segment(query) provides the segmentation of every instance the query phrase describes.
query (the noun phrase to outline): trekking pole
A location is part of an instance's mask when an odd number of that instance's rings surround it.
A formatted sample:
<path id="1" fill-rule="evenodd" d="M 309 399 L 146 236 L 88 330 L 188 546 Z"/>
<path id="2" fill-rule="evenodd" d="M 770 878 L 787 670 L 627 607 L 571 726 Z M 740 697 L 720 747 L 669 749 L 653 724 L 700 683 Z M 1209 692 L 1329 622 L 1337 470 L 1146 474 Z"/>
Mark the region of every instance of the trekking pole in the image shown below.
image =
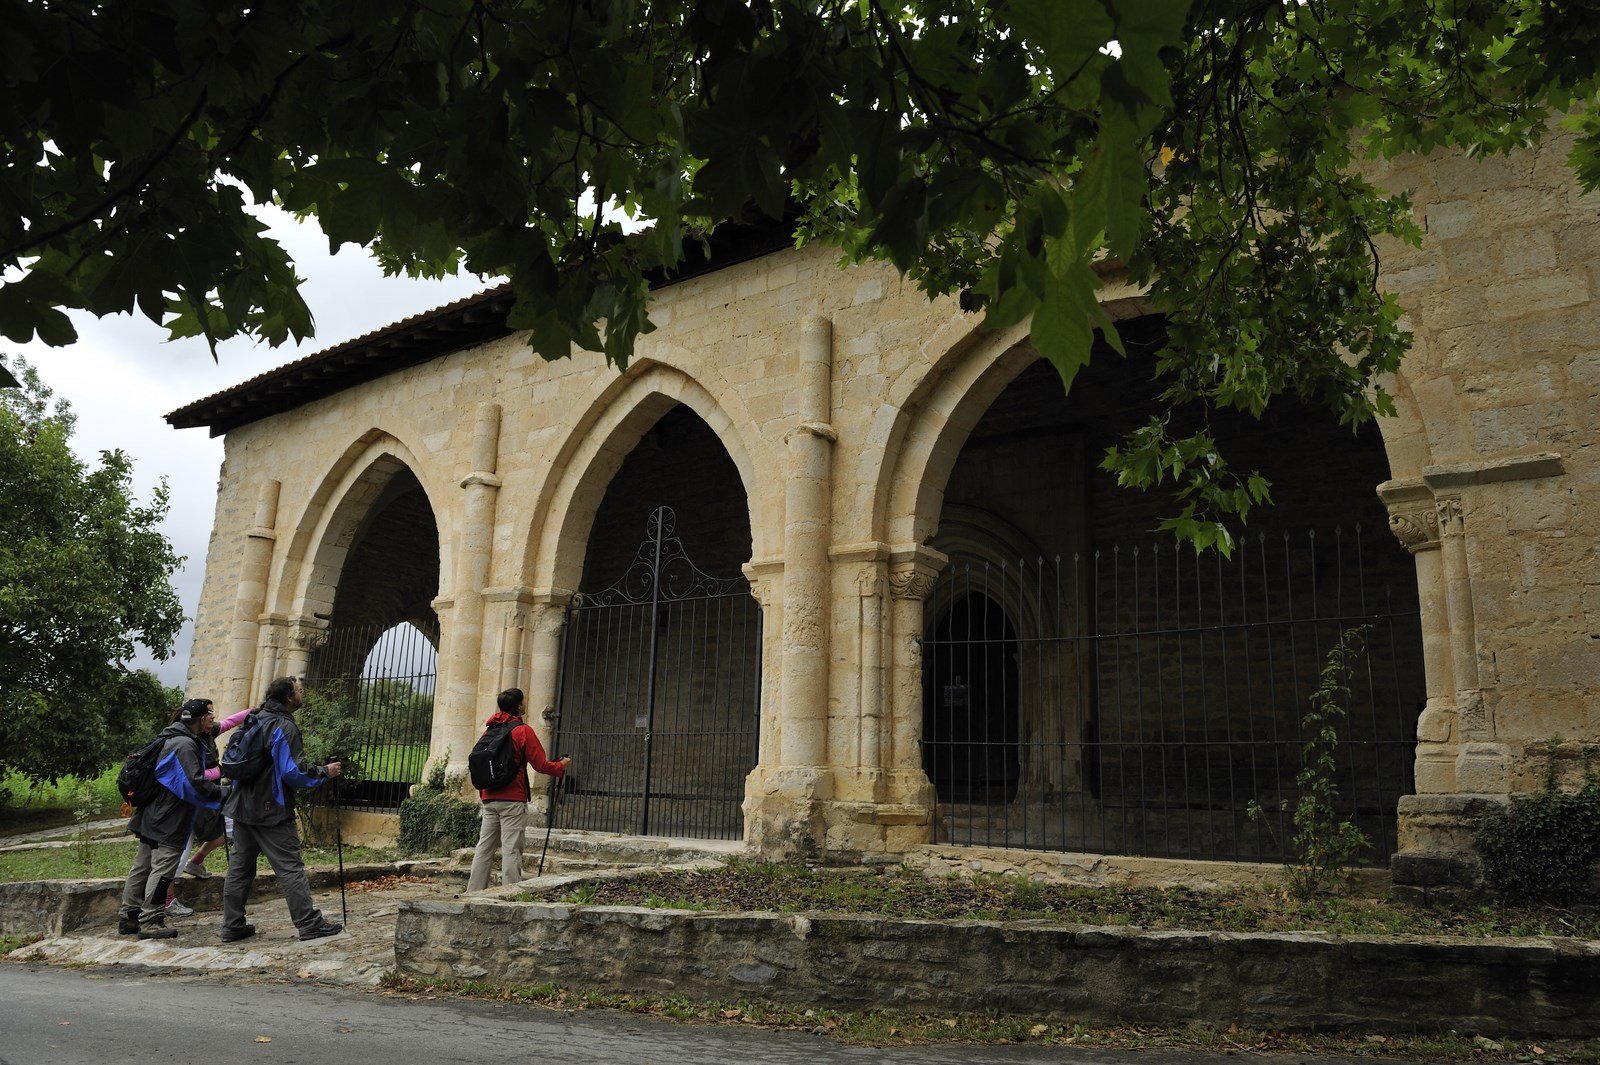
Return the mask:
<path id="1" fill-rule="evenodd" d="M 348 916 L 345 885 L 345 877 L 342 853 L 342 838 L 341 813 L 339 799 L 339 780 L 335 777 L 333 793 L 336 835 L 336 842 L 341 900 L 341 907 L 342 923 L 348 925 L 349 920 Z"/>
<path id="2" fill-rule="evenodd" d="M 546 813 L 547 829 L 536 876 L 541 876 L 547 853 L 555 816 L 556 793 L 562 779 L 552 776 L 547 796 L 547 808 Z"/>

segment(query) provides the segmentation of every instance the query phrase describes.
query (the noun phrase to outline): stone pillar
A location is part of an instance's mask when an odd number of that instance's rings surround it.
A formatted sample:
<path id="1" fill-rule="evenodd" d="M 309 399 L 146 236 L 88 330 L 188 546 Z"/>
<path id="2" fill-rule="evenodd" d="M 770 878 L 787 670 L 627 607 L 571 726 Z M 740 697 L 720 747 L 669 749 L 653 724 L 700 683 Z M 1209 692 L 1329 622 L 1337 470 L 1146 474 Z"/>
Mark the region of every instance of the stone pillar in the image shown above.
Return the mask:
<path id="1" fill-rule="evenodd" d="M 832 734 L 840 749 L 833 751 L 836 797 L 847 802 L 872 806 L 884 800 L 889 743 L 886 706 L 887 580 L 888 545 L 876 542 L 840 546 L 830 551 L 839 603 L 854 590 L 854 616 L 841 620 L 835 646 L 837 686 L 831 696 L 839 719 Z M 851 816 L 854 821 L 870 820 L 869 811 L 852 809 Z"/>
<path id="2" fill-rule="evenodd" d="M 925 839 L 930 828 L 935 796 L 922 759 L 923 702 L 921 652 L 924 618 L 924 602 L 949 557 L 924 545 L 909 545 L 891 551 L 888 566 L 891 599 L 888 708 L 890 722 L 888 762 L 890 802 L 922 809 L 927 819 L 921 827 Z"/>
<path id="3" fill-rule="evenodd" d="M 1495 729 L 1487 710 L 1478 669 L 1477 635 L 1472 585 L 1466 544 L 1465 511 L 1461 494 L 1438 494 L 1438 515 L 1441 534 L 1444 580 L 1450 620 L 1452 674 L 1461 745 L 1456 758 L 1456 792 L 1471 794 L 1503 794 L 1509 791 L 1509 750 L 1496 741 Z"/>
<path id="4" fill-rule="evenodd" d="M 786 435 L 789 463 L 785 507 L 783 591 L 782 706 L 784 721 L 780 764 L 793 767 L 827 766 L 828 649 L 830 596 L 828 554 L 829 541 L 832 445 L 836 438 L 828 421 L 831 411 L 831 323 L 825 318 L 809 317 L 803 322 L 801 344 L 800 422 Z"/>
<path id="5" fill-rule="evenodd" d="M 527 682 L 524 686 L 529 708 L 529 720 L 548 751 L 551 746 L 561 678 L 561 642 L 571 593 L 546 589 L 538 592 L 529 607 L 531 642 Z"/>
<path id="6" fill-rule="evenodd" d="M 761 854 L 777 858 L 819 857 L 825 845 L 825 805 L 831 797 L 828 740 L 830 604 L 831 598 L 829 560 L 832 444 L 837 440 L 831 424 L 832 328 L 830 320 L 812 315 L 802 322 L 797 387 L 797 424 L 787 433 L 788 469 L 785 499 L 784 556 L 781 577 L 781 644 L 778 655 L 765 654 L 765 663 L 776 662 L 781 672 L 777 707 L 764 702 L 764 711 L 775 711 L 782 719 L 775 736 L 776 751 L 766 748 L 747 785 L 746 818 L 747 841 Z"/>
<path id="7" fill-rule="evenodd" d="M 282 669 L 273 677 L 285 675 L 304 678 L 307 672 L 311 655 L 325 644 L 328 636 L 329 622 L 313 615 L 294 618 L 289 623 L 287 645 L 282 660 Z"/>
<path id="8" fill-rule="evenodd" d="M 1445 588 L 1438 509 L 1432 492 L 1421 480 L 1384 482 L 1377 490 L 1388 511 L 1391 531 L 1414 558 L 1417 578 L 1427 701 L 1418 718 L 1415 763 L 1416 790 L 1420 794 L 1444 794 L 1456 792 L 1456 757 L 1460 743 L 1455 699 L 1456 686 L 1452 663 L 1451 616 Z"/>
<path id="9" fill-rule="evenodd" d="M 761 607 L 762 673 L 761 677 L 759 730 L 757 746 L 757 766 L 752 775 L 759 777 L 765 766 L 776 765 L 781 746 L 783 718 L 776 711 L 781 702 L 782 599 L 781 595 L 783 563 L 780 559 L 746 563 L 742 568 L 750 584 L 751 593 Z"/>
<path id="10" fill-rule="evenodd" d="M 288 662 L 285 648 L 289 641 L 290 623 L 286 615 L 271 613 L 261 616 L 259 640 L 254 676 L 250 691 L 249 705 L 258 705 L 270 681 L 288 673 Z"/>
<path id="11" fill-rule="evenodd" d="M 483 596 L 491 569 L 496 503 L 501 482 L 496 472 L 501 410 L 498 404 L 482 403 L 475 410 L 469 471 L 459 484 L 464 493 L 462 520 L 454 540 L 453 606 L 448 627 L 441 614 L 440 676 L 435 710 L 433 751 L 436 755 L 449 746 L 451 769 L 464 769 L 467 756 L 477 735 L 481 694 L 479 690 L 485 663 Z"/>
<path id="12" fill-rule="evenodd" d="M 252 525 L 245 533 L 246 541 L 234 602 L 226 660 L 220 689 L 208 696 L 214 700 L 221 716 L 227 716 L 246 706 L 254 705 L 261 693 L 254 688 L 254 672 L 258 659 L 271 562 L 276 539 L 275 524 L 281 481 L 270 479 L 262 484 Z"/>

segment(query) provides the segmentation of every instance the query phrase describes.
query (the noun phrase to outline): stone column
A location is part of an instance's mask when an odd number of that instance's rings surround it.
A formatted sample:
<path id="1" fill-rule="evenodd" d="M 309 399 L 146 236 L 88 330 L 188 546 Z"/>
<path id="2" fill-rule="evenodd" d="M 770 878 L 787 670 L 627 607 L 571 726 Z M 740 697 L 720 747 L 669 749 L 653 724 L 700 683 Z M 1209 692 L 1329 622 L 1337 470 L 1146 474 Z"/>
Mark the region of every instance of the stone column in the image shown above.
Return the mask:
<path id="1" fill-rule="evenodd" d="M 783 591 L 782 706 L 784 721 L 780 764 L 792 767 L 827 766 L 828 647 L 830 599 L 828 557 L 831 509 L 831 447 L 836 438 L 831 426 L 831 323 L 823 317 L 809 317 L 803 322 L 801 342 L 800 421 L 786 436 L 789 460 L 785 508 Z"/>
<path id="2" fill-rule="evenodd" d="M 1466 542 L 1465 511 L 1461 494 L 1439 494 L 1437 498 L 1446 596 L 1449 612 L 1451 661 L 1461 745 L 1456 760 L 1456 791 L 1471 794 L 1503 794 L 1509 791 L 1509 750 L 1497 741 L 1494 726 L 1487 711 L 1478 670 L 1477 636 L 1472 586 Z"/>
<path id="3" fill-rule="evenodd" d="M 930 819 L 920 830 L 927 834 L 935 799 L 933 789 L 922 763 L 923 701 L 921 655 L 924 615 L 924 602 L 949 557 L 924 545 L 909 545 L 891 551 L 888 572 L 891 600 L 888 707 L 890 721 L 888 763 L 890 770 L 889 788 L 890 801 L 923 808 Z"/>
<path id="4" fill-rule="evenodd" d="M 1415 763 L 1416 788 L 1419 794 L 1444 794 L 1456 791 L 1455 763 L 1460 741 L 1457 721 L 1455 677 L 1452 664 L 1451 615 L 1446 595 L 1437 504 L 1431 491 L 1421 480 L 1384 482 L 1377 490 L 1388 511 L 1390 528 L 1400 543 L 1412 554 L 1416 569 L 1427 701 L 1418 718 Z"/>
<path id="5" fill-rule="evenodd" d="M 546 589 L 537 593 L 528 610 L 531 644 L 527 682 L 524 687 L 529 707 L 529 720 L 547 749 L 551 746 L 561 678 L 561 642 L 571 593 Z"/>
<path id="6" fill-rule="evenodd" d="M 813 316 L 802 322 L 796 390 L 797 422 L 785 438 L 788 455 L 780 602 L 781 638 L 777 653 L 764 653 L 764 663 L 778 665 L 777 703 L 765 698 L 771 688 L 764 683 L 763 716 L 774 713 L 781 719 L 774 730 L 763 729 L 761 761 L 746 783 L 746 840 L 758 853 L 775 858 L 814 858 L 825 848 L 827 802 L 832 798 L 828 742 L 830 604 L 831 596 L 828 550 L 831 532 L 832 446 L 837 438 L 831 426 L 832 328 L 829 319 Z"/>
<path id="7" fill-rule="evenodd" d="M 842 748 L 833 752 L 836 798 L 851 805 L 849 818 L 859 824 L 876 819 L 872 807 L 885 799 L 888 743 L 886 695 L 887 568 L 888 546 L 877 541 L 836 547 L 829 554 L 837 575 L 834 583 L 841 605 L 852 587 L 855 593 L 853 617 L 843 619 L 836 634 L 834 655 L 836 686 L 830 697 L 838 720 L 832 734 Z"/>
<path id="8" fill-rule="evenodd" d="M 496 502 L 501 481 L 496 473 L 501 410 L 498 404 L 484 403 L 476 407 L 469 470 L 460 483 L 464 496 L 462 520 L 454 544 L 453 603 L 448 628 L 442 615 L 439 696 L 436 702 L 433 751 L 442 751 L 441 740 L 450 749 L 451 769 L 464 768 L 467 755 L 476 738 L 480 697 L 479 687 L 485 663 L 483 595 L 491 568 Z"/>
<path id="9" fill-rule="evenodd" d="M 783 563 L 780 559 L 746 563 L 742 568 L 750 584 L 751 593 L 761 607 L 762 673 L 761 677 L 759 730 L 757 746 L 757 767 L 751 776 L 759 776 L 768 765 L 775 765 L 781 748 L 782 718 L 777 709 L 781 702 L 782 601 L 781 596 Z"/>
<path id="10" fill-rule="evenodd" d="M 285 647 L 289 641 L 290 621 L 284 614 L 269 613 L 261 616 L 259 628 L 259 643 L 248 705 L 257 706 L 270 681 L 289 672 Z"/>
<path id="11" fill-rule="evenodd" d="M 276 539 L 275 523 L 281 482 L 271 478 L 261 485 L 252 526 L 245 533 L 245 547 L 234 601 L 226 661 L 221 688 L 211 695 L 219 710 L 219 716 L 226 716 L 255 703 L 261 693 L 254 688 L 254 674 L 262 632 L 262 614 L 265 608 L 271 561 Z"/>
<path id="12" fill-rule="evenodd" d="M 328 636 L 329 622 L 315 616 L 301 616 L 291 619 L 288 629 L 288 640 L 282 662 L 281 672 L 274 674 L 304 678 L 307 672 L 311 655 L 326 643 Z"/>

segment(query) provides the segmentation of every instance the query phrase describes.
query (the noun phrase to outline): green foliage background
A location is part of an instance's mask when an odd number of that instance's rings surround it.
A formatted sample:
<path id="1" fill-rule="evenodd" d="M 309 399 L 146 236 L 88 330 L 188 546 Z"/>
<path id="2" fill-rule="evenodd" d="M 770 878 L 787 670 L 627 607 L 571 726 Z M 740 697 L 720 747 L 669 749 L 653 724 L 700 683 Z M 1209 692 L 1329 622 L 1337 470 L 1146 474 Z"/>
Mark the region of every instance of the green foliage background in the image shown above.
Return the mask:
<path id="1" fill-rule="evenodd" d="M 152 673 L 124 666 L 141 643 L 159 658 L 168 657 L 184 616 L 169 577 L 181 561 L 158 528 L 168 509 L 165 482 L 144 506 L 131 496 L 131 460 L 120 451 L 102 452 L 98 465 L 80 461 L 69 446 L 76 419 L 24 361 L 9 362 L 23 387 L 0 390 L 0 771 L 15 770 L 41 782 L 68 776 L 93 777 L 164 726 L 181 701 L 181 692 L 165 687 Z"/>

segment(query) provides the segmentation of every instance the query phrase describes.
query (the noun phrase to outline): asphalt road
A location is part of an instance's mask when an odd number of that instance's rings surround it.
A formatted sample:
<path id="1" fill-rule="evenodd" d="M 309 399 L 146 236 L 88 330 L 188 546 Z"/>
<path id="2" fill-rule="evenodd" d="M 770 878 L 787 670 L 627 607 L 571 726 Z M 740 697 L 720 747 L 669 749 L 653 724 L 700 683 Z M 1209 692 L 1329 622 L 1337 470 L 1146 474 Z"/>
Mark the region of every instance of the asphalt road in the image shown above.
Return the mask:
<path id="1" fill-rule="evenodd" d="M 258 1061 L 268 1065 L 414 1065 L 495 1065 L 535 1061 L 574 1065 L 867 1065 L 874 1062 L 937 1065 L 1217 1065 L 1218 1055 L 1167 1051 L 1083 1051 L 1060 1047 L 939 1045 L 886 1048 L 847 1047 L 821 1035 L 725 1026 L 680 1024 L 600 1010 L 564 1012 L 537 1006 L 492 1003 L 448 997 L 400 996 L 345 987 L 222 982 L 191 973 L 166 975 L 122 968 L 72 969 L 25 963 L 0 964 L 0 1065 L 82 1065 L 86 1063 L 213 1065 Z M 1346 1065 L 1367 1059 L 1251 1054 L 1252 1065 Z"/>

